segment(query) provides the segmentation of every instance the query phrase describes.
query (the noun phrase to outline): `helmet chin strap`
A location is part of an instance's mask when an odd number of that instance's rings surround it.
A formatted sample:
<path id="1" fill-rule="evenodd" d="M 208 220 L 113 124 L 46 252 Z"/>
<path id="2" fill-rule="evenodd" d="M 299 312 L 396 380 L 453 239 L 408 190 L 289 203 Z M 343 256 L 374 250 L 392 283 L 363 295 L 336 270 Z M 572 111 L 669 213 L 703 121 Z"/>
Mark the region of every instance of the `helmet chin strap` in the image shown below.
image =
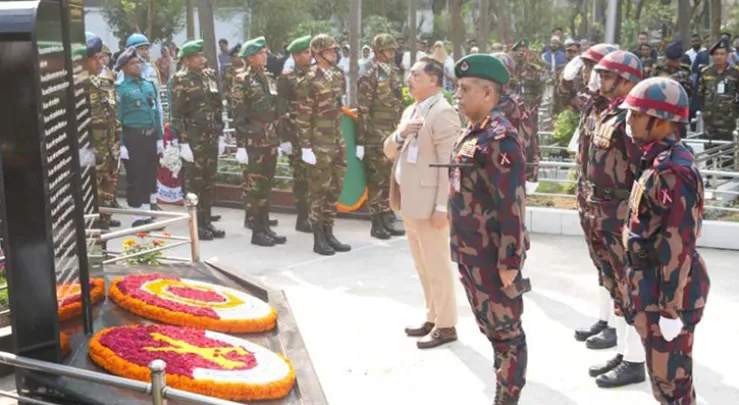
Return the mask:
<path id="1" fill-rule="evenodd" d="M 617 89 L 621 82 L 622 78 L 621 76 L 617 76 L 615 80 L 614 79 L 614 83 L 611 87 L 611 88 L 605 91 L 604 92 L 606 97 L 610 97 L 613 93 Z"/>

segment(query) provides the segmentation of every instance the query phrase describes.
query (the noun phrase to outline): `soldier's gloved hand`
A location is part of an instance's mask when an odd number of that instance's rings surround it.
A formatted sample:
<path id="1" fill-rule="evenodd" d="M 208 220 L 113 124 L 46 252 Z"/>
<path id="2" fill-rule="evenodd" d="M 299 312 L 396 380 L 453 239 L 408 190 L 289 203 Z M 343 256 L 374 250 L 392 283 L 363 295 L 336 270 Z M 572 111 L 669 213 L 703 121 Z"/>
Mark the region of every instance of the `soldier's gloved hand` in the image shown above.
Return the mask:
<path id="1" fill-rule="evenodd" d="M 158 140 L 157 143 L 157 153 L 159 154 L 163 154 L 164 150 L 164 145 L 163 140 Z"/>
<path id="2" fill-rule="evenodd" d="M 317 159 L 314 153 L 311 148 L 302 148 L 302 152 L 301 159 L 305 162 L 311 165 L 315 165 L 317 163 Z"/>
<path id="3" fill-rule="evenodd" d="M 659 322 L 660 330 L 665 341 L 670 342 L 676 338 L 680 333 L 684 325 L 681 318 L 671 319 L 661 316 Z"/>
<path id="4" fill-rule="evenodd" d="M 365 147 L 360 145 L 359 145 L 357 146 L 356 147 L 356 155 L 359 160 L 363 160 L 363 158 L 365 154 Z"/>
<path id="5" fill-rule="evenodd" d="M 220 138 L 219 136 L 218 151 L 218 156 L 222 156 L 225 152 L 226 143 L 224 138 L 222 135 Z"/>
<path id="6" fill-rule="evenodd" d="M 248 156 L 247 152 L 245 148 L 238 148 L 236 153 L 236 157 L 237 161 L 241 164 L 246 165 L 248 164 Z"/>
<path id="7" fill-rule="evenodd" d="M 90 166 L 94 166 L 96 163 L 96 158 L 95 154 L 93 150 L 89 148 L 81 148 L 79 151 L 79 155 L 80 165 L 84 167 Z"/>
<path id="8" fill-rule="evenodd" d="M 188 144 L 181 144 L 180 147 L 180 157 L 184 160 L 191 163 L 194 162 L 194 156 L 192 151 Z"/>
<path id="9" fill-rule="evenodd" d="M 125 146 L 121 146 L 120 149 L 120 159 L 123 160 L 129 160 L 129 154 L 127 149 Z"/>
<path id="10" fill-rule="evenodd" d="M 280 144 L 279 149 L 286 155 L 291 155 L 292 153 L 292 144 L 289 142 L 285 142 Z"/>
<path id="11" fill-rule="evenodd" d="M 532 182 L 526 181 L 525 187 L 526 189 L 526 194 L 529 195 L 535 193 L 538 187 L 539 183 L 537 182 Z"/>

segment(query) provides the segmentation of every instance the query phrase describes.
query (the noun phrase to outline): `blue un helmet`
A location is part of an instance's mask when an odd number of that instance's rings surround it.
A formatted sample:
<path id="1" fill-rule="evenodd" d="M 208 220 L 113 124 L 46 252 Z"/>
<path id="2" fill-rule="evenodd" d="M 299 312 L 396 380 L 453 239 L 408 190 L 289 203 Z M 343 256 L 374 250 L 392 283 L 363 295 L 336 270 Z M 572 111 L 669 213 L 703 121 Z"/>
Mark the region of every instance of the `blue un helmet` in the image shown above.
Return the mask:
<path id="1" fill-rule="evenodd" d="M 149 46 L 151 45 L 148 39 L 144 34 L 136 33 L 129 36 L 126 42 L 126 48 L 133 47 L 137 48 L 143 46 Z"/>

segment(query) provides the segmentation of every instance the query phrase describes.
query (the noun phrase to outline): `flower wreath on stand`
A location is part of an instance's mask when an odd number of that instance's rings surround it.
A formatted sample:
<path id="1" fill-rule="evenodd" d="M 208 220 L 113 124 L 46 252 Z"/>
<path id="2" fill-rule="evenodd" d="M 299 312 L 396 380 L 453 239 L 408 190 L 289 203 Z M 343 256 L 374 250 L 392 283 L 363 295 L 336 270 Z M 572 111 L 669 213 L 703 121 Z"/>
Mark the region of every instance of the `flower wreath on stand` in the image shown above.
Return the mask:
<path id="1" fill-rule="evenodd" d="M 152 250 L 161 247 L 165 245 L 165 241 L 161 239 L 149 239 L 149 234 L 145 232 L 139 232 L 137 235 L 138 242 L 135 238 L 129 238 L 124 240 L 122 245 L 123 249 L 122 255 L 124 256 Z M 157 266 L 161 264 L 160 259 L 162 256 L 162 250 L 154 252 L 141 254 L 137 256 L 126 259 L 126 262 L 130 264 L 141 264 L 153 266 Z M 163 232 L 163 237 L 167 238 L 172 235 Z"/>

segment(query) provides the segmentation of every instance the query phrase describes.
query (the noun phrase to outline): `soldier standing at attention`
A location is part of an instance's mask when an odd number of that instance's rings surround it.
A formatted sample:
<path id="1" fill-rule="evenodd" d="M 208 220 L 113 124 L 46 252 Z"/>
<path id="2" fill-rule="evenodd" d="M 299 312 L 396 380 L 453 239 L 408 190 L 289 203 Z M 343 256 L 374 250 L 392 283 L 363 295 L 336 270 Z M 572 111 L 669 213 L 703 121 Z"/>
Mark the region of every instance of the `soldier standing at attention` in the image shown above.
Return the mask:
<path id="1" fill-rule="evenodd" d="M 278 90 L 278 110 L 281 116 L 280 131 L 280 137 L 283 142 L 289 143 L 289 152 L 293 181 L 293 193 L 298 214 L 295 227 L 298 232 L 311 233 L 312 229 L 309 216 L 310 210 L 308 203 L 308 170 L 300 155 L 300 145 L 297 125 L 295 121 L 299 108 L 297 102 L 296 89 L 299 82 L 311 68 L 312 57 L 310 47 L 311 36 L 305 36 L 295 40 L 288 46 L 287 51 L 291 54 L 294 61 L 294 68 L 282 73 L 277 82 Z"/>
<path id="2" fill-rule="evenodd" d="M 120 157 L 124 162 L 126 171 L 127 191 L 127 199 L 129 207 L 135 209 L 150 210 L 150 195 L 155 192 L 157 184 L 157 176 L 158 154 L 163 152 L 163 130 L 157 108 L 158 94 L 155 84 L 141 75 L 141 64 L 135 48 L 130 47 L 119 56 L 115 68 L 124 74 L 124 79 L 116 83 L 117 114 L 122 127 Z M 151 217 L 135 216 L 133 227 L 153 223 Z"/>
<path id="3" fill-rule="evenodd" d="M 225 237 L 225 231 L 215 228 L 211 222 L 221 217 L 214 218 L 211 213 L 214 194 L 213 187 L 218 157 L 223 151 L 219 139 L 223 130 L 221 101 L 216 74 L 212 69 L 205 68 L 205 58 L 203 52 L 203 40 L 195 40 L 183 44 L 177 56 L 183 62 L 183 68 L 176 73 L 170 82 L 172 129 L 179 137 L 181 156 L 184 161 L 185 185 L 186 192 L 192 192 L 199 196 L 198 213 L 198 230 L 199 238 L 205 240 Z"/>
<path id="4" fill-rule="evenodd" d="M 616 357 L 590 369 L 591 376 L 597 375 L 596 384 L 602 388 L 613 388 L 645 381 L 644 360 L 644 351 L 635 328 L 626 325 L 626 318 L 631 315 L 625 304 L 624 289 L 624 278 L 626 266 L 626 256 L 621 236 L 625 223 L 630 191 L 636 177 L 642 152 L 626 134 L 625 120 L 627 111 L 619 107 L 628 93 L 642 78 L 642 64 L 637 56 L 629 52 L 615 51 L 603 57 L 594 68 L 600 79 L 600 94 L 608 98 L 609 107 L 597 123 L 589 149 L 586 177 L 589 184 L 588 214 L 591 221 L 590 227 L 593 233 L 593 249 L 600 260 L 604 286 L 608 289 L 613 300 L 618 341 Z"/>
<path id="5" fill-rule="evenodd" d="M 308 164 L 308 172 L 310 216 L 314 235 L 314 252 L 323 255 L 332 255 L 336 252 L 346 252 L 351 250 L 351 246 L 340 242 L 332 233 L 336 214 L 336 204 L 342 189 L 346 166 L 345 142 L 341 129 L 341 100 L 345 90 L 345 80 L 343 72 L 336 65 L 338 47 L 334 38 L 324 34 L 319 34 L 313 38 L 310 44 L 311 51 L 317 63 L 299 82 L 296 92 L 297 104 L 300 108 L 296 121 L 298 125 L 301 150 L 301 159 Z"/>
<path id="6" fill-rule="evenodd" d="M 238 56 L 241 49 L 241 44 L 237 44 L 228 51 L 228 55 L 230 56 L 231 63 L 226 66 L 222 75 L 222 91 L 223 99 L 227 101 L 229 115 L 232 115 L 231 90 L 233 79 L 236 73 L 244 67 L 244 61 Z"/>
<path id="7" fill-rule="evenodd" d="M 85 66 L 90 79 L 86 83 L 90 101 L 92 142 L 95 150 L 96 179 L 98 202 L 101 207 L 118 207 L 115 197 L 120 146 L 118 140 L 121 128 L 120 123 L 117 119 L 115 96 L 112 80 L 107 76 L 102 75 L 103 67 L 103 60 L 102 55 L 103 43 L 99 36 L 87 33 L 86 37 L 88 57 Z M 120 222 L 112 219 L 110 215 L 101 213 L 97 224 L 99 228 L 104 229 L 121 226 Z"/>
<path id="8" fill-rule="evenodd" d="M 530 111 L 532 111 L 535 129 L 533 133 L 530 137 L 531 141 L 527 146 L 525 151 L 527 159 L 527 180 L 532 183 L 537 181 L 538 175 L 536 166 L 540 160 L 540 154 L 538 132 L 538 119 L 539 109 L 542 102 L 545 85 L 544 81 L 545 79 L 546 68 L 540 58 L 529 50 L 529 41 L 524 38 L 516 42 L 512 48 L 514 53 L 515 69 L 513 73 L 515 86 L 514 90 L 524 102 Z"/>
<path id="9" fill-rule="evenodd" d="M 733 141 L 732 133 L 736 127 L 736 120 L 739 115 L 739 69 L 728 65 L 729 40 L 721 39 L 709 50 L 713 60 L 713 65 L 702 68 L 698 81 L 698 91 L 701 101 L 700 109 L 705 121 L 705 131 L 709 140 L 716 140 Z"/>
<path id="10" fill-rule="evenodd" d="M 245 221 L 253 226 L 251 244 L 268 247 L 286 243 L 286 238 L 278 235 L 271 229 L 269 221 L 270 196 L 276 169 L 279 140 L 276 129 L 277 111 L 277 93 L 276 82 L 270 73 L 265 70 L 268 55 L 265 37 L 258 37 L 247 42 L 242 46 L 239 56 L 246 59 L 246 67 L 236 75 L 233 81 L 232 94 L 234 122 L 238 147 L 236 157 L 244 170 Z"/>
<path id="11" fill-rule="evenodd" d="M 693 155 L 680 141 L 680 134 L 686 130 L 678 127 L 688 124 L 689 104 L 687 93 L 676 82 L 660 78 L 647 79 L 635 87 L 624 102 L 623 107 L 629 109 L 628 125 L 633 139 L 646 152 L 641 160 L 640 175 L 632 190 L 627 225 L 622 236 L 630 259 L 626 275 L 629 307 L 635 312 L 632 322 L 639 333 L 647 353 L 647 363 L 654 395 L 659 403 L 665 405 L 679 404 L 686 405 L 696 404 L 696 394 L 693 387 L 692 356 L 695 329 L 702 317 L 710 286 L 706 265 L 696 249 L 696 241 L 700 235 L 704 209 L 703 182 Z"/>
<path id="12" fill-rule="evenodd" d="M 370 236 L 380 239 L 388 239 L 392 236 L 402 236 L 406 232 L 396 230 L 387 218 L 387 214 L 394 215 L 390 207 L 389 199 L 390 177 L 392 163 L 383 153 L 383 143 L 386 137 L 394 131 L 402 112 L 402 80 L 399 70 L 393 66 L 397 44 L 390 34 L 379 34 L 372 40 L 372 47 L 375 54 L 376 64 L 358 80 L 358 100 L 360 127 L 357 136 L 357 157 L 364 162 L 368 191 L 368 206 L 372 223 Z"/>
<path id="13" fill-rule="evenodd" d="M 593 242 L 597 238 L 592 229 L 589 209 L 590 187 L 587 179 L 589 152 L 597 123 L 608 108 L 608 99 L 600 94 L 600 88 L 597 73 L 593 72 L 593 68 L 605 56 L 618 49 L 613 45 L 602 43 L 591 47 L 580 56 L 583 62 L 582 79 L 587 92 L 587 97 L 584 104 L 577 131 L 579 133 L 577 157 L 577 184 L 576 199 L 580 222 L 591 259 L 598 271 L 599 297 L 599 317 L 596 323 L 588 327 L 577 329 L 574 334 L 577 341 L 586 341 L 586 347 L 593 349 L 606 349 L 617 345 L 616 326 L 614 311 L 614 304 L 609 291 L 604 285 L 601 262 L 594 249 Z M 591 371 L 591 375 L 596 376 L 602 374 L 600 367 L 595 366 Z"/>
<path id="14" fill-rule="evenodd" d="M 450 194 L 451 242 L 452 260 L 458 264 L 462 282 L 480 330 L 491 341 L 495 354 L 496 390 L 495 405 L 517 405 L 526 380 L 527 358 L 527 344 L 521 321 L 523 310 L 523 293 L 530 290 L 530 282 L 521 275 L 526 253 L 525 210 L 526 163 L 523 146 L 516 130 L 504 116 L 498 105 L 502 87 L 509 83 L 510 75 L 503 63 L 491 55 L 475 54 L 463 58 L 455 65 L 455 74 L 459 81 L 456 95 L 460 112 L 466 116 L 470 123 L 455 144 L 450 172 Z"/>
<path id="15" fill-rule="evenodd" d="M 675 80 L 681 84 L 685 90 L 689 99 L 692 95 L 692 81 L 690 77 L 691 73 L 690 58 L 683 51 L 682 41 L 676 40 L 667 45 L 665 49 L 665 60 L 657 62 L 652 71 L 651 77 L 669 77 Z"/>

